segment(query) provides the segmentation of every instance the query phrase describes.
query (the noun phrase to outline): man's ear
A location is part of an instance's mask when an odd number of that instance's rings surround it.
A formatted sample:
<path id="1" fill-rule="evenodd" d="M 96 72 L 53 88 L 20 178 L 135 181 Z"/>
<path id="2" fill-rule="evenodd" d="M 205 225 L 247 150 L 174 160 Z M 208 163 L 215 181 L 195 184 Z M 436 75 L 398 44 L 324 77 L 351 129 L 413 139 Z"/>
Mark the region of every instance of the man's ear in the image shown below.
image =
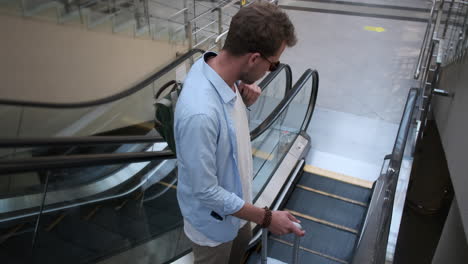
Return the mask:
<path id="1" fill-rule="evenodd" d="M 248 61 L 247 59 L 248 66 L 252 66 L 258 62 L 256 61 L 260 58 L 260 54 L 257 52 L 253 52 L 255 53 L 248 53 Z"/>

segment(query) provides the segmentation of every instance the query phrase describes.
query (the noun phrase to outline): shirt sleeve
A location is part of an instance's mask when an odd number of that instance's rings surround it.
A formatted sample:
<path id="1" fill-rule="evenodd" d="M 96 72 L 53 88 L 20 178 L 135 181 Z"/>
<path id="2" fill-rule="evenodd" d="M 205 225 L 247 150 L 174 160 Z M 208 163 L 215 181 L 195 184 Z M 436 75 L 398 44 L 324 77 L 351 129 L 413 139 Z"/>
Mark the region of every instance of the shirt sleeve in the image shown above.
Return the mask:
<path id="1" fill-rule="evenodd" d="M 206 207 L 210 208 L 217 213 L 224 216 L 233 214 L 238 211 L 243 207 L 245 202 L 238 196 L 234 193 L 230 192 L 218 185 L 216 156 L 218 133 L 219 135 L 217 121 L 204 114 L 197 114 L 184 119 L 178 122 L 175 128 L 177 144 L 177 153 L 179 162 L 188 173 L 189 182 L 194 196 L 202 202 Z"/>

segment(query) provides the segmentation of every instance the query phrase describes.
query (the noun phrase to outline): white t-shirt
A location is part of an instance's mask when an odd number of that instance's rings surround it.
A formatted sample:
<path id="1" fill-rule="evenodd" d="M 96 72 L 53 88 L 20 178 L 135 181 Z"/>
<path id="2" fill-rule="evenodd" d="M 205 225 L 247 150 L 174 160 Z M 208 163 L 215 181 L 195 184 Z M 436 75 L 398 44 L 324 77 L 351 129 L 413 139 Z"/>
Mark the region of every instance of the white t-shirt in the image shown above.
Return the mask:
<path id="1" fill-rule="evenodd" d="M 238 167 L 241 179 L 243 195 L 243 199 L 245 202 L 252 203 L 252 194 L 253 168 L 252 153 L 250 137 L 246 107 L 238 90 L 237 85 L 235 85 L 236 89 L 236 95 L 237 95 L 234 107 L 232 113 L 232 119 L 236 129 L 236 133 L 238 156 Z M 196 244 L 203 246 L 207 246 L 214 247 L 219 245 L 222 243 L 211 240 L 194 228 L 188 221 L 184 220 L 184 229 L 185 233 L 190 240 Z M 242 219 L 240 227 L 242 227 L 248 222 Z"/>

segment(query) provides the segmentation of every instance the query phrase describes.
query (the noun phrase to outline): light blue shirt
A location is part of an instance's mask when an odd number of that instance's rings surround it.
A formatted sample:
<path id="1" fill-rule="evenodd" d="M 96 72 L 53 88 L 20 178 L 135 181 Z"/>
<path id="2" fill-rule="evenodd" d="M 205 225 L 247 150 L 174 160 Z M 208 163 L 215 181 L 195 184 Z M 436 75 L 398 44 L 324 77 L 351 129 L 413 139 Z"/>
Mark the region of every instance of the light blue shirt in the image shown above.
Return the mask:
<path id="1" fill-rule="evenodd" d="M 231 115 L 237 95 L 216 72 L 205 62 L 205 58 L 217 54 L 208 52 L 192 66 L 184 82 L 183 88 L 177 103 L 175 114 L 174 129 L 176 144 L 178 164 L 178 177 L 177 196 L 182 215 L 194 228 L 212 240 L 223 243 L 233 240 L 237 235 L 241 220 L 231 215 L 244 207 L 242 188 L 238 167 L 236 134 Z"/>

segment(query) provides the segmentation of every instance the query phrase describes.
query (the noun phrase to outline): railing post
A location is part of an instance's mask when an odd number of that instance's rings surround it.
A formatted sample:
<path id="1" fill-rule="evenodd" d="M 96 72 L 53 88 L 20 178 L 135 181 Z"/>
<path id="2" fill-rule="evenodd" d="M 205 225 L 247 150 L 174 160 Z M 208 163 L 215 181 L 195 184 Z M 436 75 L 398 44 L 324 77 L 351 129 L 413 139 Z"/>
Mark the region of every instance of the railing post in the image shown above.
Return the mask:
<path id="1" fill-rule="evenodd" d="M 223 28 L 222 13 L 222 9 L 220 6 L 218 9 L 218 35 L 221 35 L 223 32 Z M 218 52 L 221 51 L 222 47 L 222 43 L 219 40 L 217 44 Z"/>
<path id="2" fill-rule="evenodd" d="M 193 47 L 193 40 L 192 27 L 192 23 L 193 22 L 189 21 L 186 26 L 188 43 L 189 50 L 191 50 Z"/>
<path id="3" fill-rule="evenodd" d="M 32 241 L 32 245 L 33 251 L 36 244 L 39 228 L 40 220 L 42 216 L 42 214 L 44 210 L 47 192 L 48 192 L 48 187 L 50 174 L 50 170 L 46 171 L 46 176 L 43 194 L 42 197 L 42 202 L 40 206 L 40 210 L 36 221 L 33 236 Z"/>
<path id="4" fill-rule="evenodd" d="M 184 13 L 184 17 L 185 33 L 185 37 L 188 41 L 189 36 L 188 25 L 188 23 L 190 23 L 188 15 L 188 5 L 187 0 L 184 0 L 183 4 L 183 8 L 185 9 Z M 189 51 L 190 49 L 192 47 L 189 47 Z"/>

